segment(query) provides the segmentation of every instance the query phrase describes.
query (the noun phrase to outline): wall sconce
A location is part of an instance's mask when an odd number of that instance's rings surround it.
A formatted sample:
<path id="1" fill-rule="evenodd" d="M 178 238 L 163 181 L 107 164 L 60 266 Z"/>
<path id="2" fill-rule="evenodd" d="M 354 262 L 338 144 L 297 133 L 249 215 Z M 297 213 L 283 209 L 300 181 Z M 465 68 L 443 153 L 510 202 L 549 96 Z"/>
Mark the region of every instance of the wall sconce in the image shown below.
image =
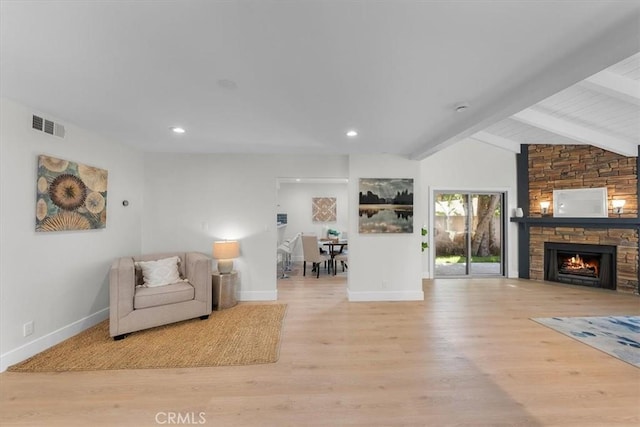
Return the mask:
<path id="1" fill-rule="evenodd" d="M 612 200 L 613 213 L 618 214 L 618 215 L 623 213 L 623 206 L 625 205 L 626 201 L 627 200 L 621 199 L 615 199 L 617 200 Z"/>
<path id="2" fill-rule="evenodd" d="M 540 202 L 541 211 L 543 216 L 549 215 L 548 214 L 550 203 L 549 201 L 542 201 L 544 202 Z"/>
<path id="3" fill-rule="evenodd" d="M 228 274 L 232 272 L 233 268 L 233 259 L 239 257 L 239 243 L 236 241 L 218 241 L 213 244 L 212 254 L 213 258 L 218 259 L 218 270 L 220 274 Z"/>

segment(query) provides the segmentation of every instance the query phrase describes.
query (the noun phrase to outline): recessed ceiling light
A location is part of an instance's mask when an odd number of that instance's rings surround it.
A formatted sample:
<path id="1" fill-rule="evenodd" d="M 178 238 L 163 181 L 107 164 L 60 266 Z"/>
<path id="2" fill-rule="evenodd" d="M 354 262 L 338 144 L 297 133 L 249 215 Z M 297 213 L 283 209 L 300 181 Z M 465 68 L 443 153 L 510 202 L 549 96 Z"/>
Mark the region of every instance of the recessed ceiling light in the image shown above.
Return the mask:
<path id="1" fill-rule="evenodd" d="M 234 90 L 237 89 L 237 84 L 235 81 L 228 79 L 219 79 L 217 82 L 218 86 L 222 87 L 222 88 L 230 90 Z"/>
<path id="2" fill-rule="evenodd" d="M 358 132 L 354 130 L 350 130 L 346 132 L 346 135 L 349 137 L 354 137 L 358 136 Z"/>
<path id="3" fill-rule="evenodd" d="M 171 129 L 174 133 L 181 134 L 185 133 L 187 131 L 184 128 L 180 127 L 171 127 Z"/>

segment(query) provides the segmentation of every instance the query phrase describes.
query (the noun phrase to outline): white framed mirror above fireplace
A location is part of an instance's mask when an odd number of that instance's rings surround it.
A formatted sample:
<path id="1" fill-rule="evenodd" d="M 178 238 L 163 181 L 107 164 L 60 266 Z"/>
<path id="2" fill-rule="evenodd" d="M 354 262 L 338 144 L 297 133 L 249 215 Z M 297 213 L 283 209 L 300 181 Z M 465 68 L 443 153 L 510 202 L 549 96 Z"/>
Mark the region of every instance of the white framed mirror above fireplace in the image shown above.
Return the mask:
<path id="1" fill-rule="evenodd" d="M 590 218 L 608 217 L 607 198 L 607 187 L 600 188 L 569 189 L 559 190 L 553 190 L 553 217 Z"/>

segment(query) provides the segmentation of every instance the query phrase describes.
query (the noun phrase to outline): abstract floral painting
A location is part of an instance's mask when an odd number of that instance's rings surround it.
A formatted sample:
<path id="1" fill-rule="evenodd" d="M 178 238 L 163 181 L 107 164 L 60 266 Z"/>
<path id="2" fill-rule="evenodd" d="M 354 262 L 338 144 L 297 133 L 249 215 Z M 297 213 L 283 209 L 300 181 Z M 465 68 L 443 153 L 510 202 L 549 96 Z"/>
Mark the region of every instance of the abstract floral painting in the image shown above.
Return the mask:
<path id="1" fill-rule="evenodd" d="M 335 197 L 321 197 L 317 198 L 312 198 L 312 222 L 335 222 L 337 218 L 337 202 Z"/>
<path id="2" fill-rule="evenodd" d="M 39 155 L 38 160 L 36 213 L 36 231 L 41 232 L 100 229 L 106 227 L 107 188 L 108 176 L 107 170 L 44 155 Z"/>

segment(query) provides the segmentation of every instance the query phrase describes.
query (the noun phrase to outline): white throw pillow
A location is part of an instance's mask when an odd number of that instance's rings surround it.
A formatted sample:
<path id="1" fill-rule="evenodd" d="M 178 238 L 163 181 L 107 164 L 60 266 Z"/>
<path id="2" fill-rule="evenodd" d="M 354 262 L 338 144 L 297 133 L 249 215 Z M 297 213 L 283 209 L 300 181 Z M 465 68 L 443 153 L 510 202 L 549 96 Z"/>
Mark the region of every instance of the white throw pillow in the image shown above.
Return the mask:
<path id="1" fill-rule="evenodd" d="M 135 262 L 135 265 L 142 269 L 144 285 L 142 286 L 149 287 L 154 287 L 167 285 L 181 281 L 179 274 L 178 265 L 180 258 L 176 256 L 168 258 L 162 259 L 155 261 L 145 261 Z"/>

